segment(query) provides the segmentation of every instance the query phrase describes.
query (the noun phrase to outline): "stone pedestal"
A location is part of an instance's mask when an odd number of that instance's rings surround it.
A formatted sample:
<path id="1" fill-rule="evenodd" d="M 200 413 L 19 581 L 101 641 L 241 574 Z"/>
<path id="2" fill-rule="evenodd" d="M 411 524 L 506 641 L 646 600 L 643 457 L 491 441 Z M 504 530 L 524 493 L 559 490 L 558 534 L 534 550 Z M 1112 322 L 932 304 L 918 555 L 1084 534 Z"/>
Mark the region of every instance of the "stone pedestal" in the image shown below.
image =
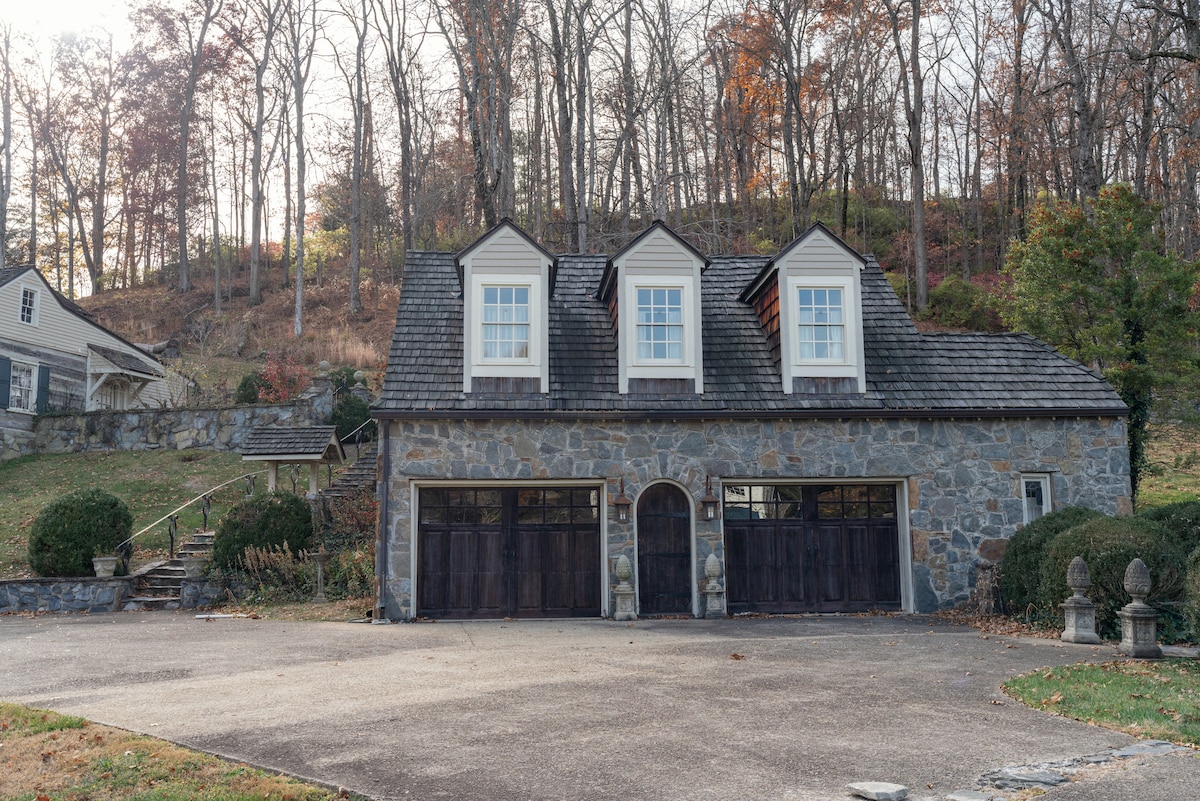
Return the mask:
<path id="1" fill-rule="evenodd" d="M 1065 627 L 1061 635 L 1061 640 L 1072 643 L 1085 644 L 1098 644 L 1100 640 L 1096 632 L 1095 623 L 1095 605 L 1083 593 L 1090 585 L 1090 572 L 1084 560 L 1077 555 L 1069 565 L 1067 573 L 1067 583 L 1075 594 L 1059 606 L 1064 611 Z"/>
<path id="2" fill-rule="evenodd" d="M 614 575 L 618 579 L 618 583 L 614 590 L 616 604 L 613 619 L 619 621 L 631 621 L 637 619 L 635 600 L 635 590 L 629 581 L 632 575 L 632 566 L 628 557 L 623 554 L 616 559 L 614 566 Z"/>
<path id="3" fill-rule="evenodd" d="M 721 572 L 720 562 L 715 554 L 710 553 L 705 561 L 705 569 L 706 583 L 703 593 L 705 597 L 705 606 L 702 617 L 709 618 L 716 618 L 725 616 L 724 597 L 724 591 L 719 580 Z"/>
<path id="4" fill-rule="evenodd" d="M 1162 657 L 1162 652 L 1156 640 L 1157 611 L 1144 602 L 1149 593 L 1151 584 L 1148 568 L 1140 558 L 1135 558 L 1127 568 L 1124 579 L 1124 589 L 1132 596 L 1132 601 L 1116 613 L 1122 621 L 1122 638 L 1118 651 L 1134 658 L 1156 659 Z"/>
<path id="5" fill-rule="evenodd" d="M 1095 604 L 1086 598 L 1077 598 L 1073 597 L 1066 600 L 1060 607 L 1063 611 L 1065 620 L 1065 626 L 1060 638 L 1064 642 L 1083 644 L 1099 644 L 1101 640 L 1096 632 L 1095 613 Z"/>

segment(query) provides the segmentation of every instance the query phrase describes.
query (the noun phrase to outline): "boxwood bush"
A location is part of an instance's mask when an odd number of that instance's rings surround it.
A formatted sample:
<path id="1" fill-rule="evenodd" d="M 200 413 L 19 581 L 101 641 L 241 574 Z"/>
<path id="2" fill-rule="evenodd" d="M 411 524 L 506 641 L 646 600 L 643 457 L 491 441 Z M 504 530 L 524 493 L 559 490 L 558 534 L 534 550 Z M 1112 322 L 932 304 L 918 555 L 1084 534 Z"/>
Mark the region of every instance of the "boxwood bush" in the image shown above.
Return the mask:
<path id="1" fill-rule="evenodd" d="M 254 496 L 231 508 L 222 518 L 214 538 L 212 556 L 215 566 L 232 570 L 238 567 L 246 548 L 251 547 L 271 550 L 280 549 L 286 543 L 291 552 L 297 553 L 310 547 L 313 536 L 312 514 L 308 504 L 304 499 L 289 493 L 276 492 Z"/>
<path id="2" fill-rule="evenodd" d="M 1186 584 L 1187 602 L 1185 608 L 1185 617 L 1191 629 L 1192 639 L 1200 638 L 1200 545 L 1191 552 L 1187 563 Z"/>
<path id="3" fill-rule="evenodd" d="M 238 404 L 256 404 L 260 402 L 260 391 L 270 389 L 271 385 L 261 371 L 254 371 L 243 376 L 234 394 L 234 402 Z"/>
<path id="4" fill-rule="evenodd" d="M 1138 516 L 1160 523 L 1167 529 L 1170 536 L 1178 541 L 1187 552 L 1200 546 L 1200 501 L 1185 501 L 1152 508 L 1139 512 Z"/>
<path id="5" fill-rule="evenodd" d="M 28 559 L 31 567 L 39 576 L 88 576 L 93 574 L 92 557 L 104 555 L 115 555 L 117 546 L 130 537 L 133 519 L 126 503 L 100 488 L 73 492 L 46 505 L 37 515 L 30 532 L 28 547 Z"/>
<path id="6" fill-rule="evenodd" d="M 1123 587 L 1124 573 L 1133 558 L 1141 558 L 1150 570 L 1152 585 L 1148 603 L 1158 609 L 1165 639 L 1177 636 L 1185 629 L 1183 610 L 1186 599 L 1184 564 L 1188 554 L 1161 524 L 1144 517 L 1100 517 L 1059 533 L 1047 547 L 1041 569 L 1041 580 L 1036 602 L 1040 608 L 1058 610 L 1058 605 L 1071 594 L 1066 582 L 1067 567 L 1075 556 L 1082 556 L 1090 569 L 1092 585 L 1087 594 L 1096 605 L 1097 630 L 1103 638 L 1119 637 L 1120 622 L 1115 613 L 1130 600 Z"/>
<path id="7" fill-rule="evenodd" d="M 999 587 L 1004 606 L 1008 613 L 1030 621 L 1052 619 L 1057 612 L 1057 604 L 1046 611 L 1037 607 L 1041 580 L 1041 568 L 1047 546 L 1060 533 L 1082 523 L 1102 517 L 1101 513 L 1081 507 L 1068 507 L 1044 516 L 1019 530 L 1010 539 L 1000 566 Z"/>

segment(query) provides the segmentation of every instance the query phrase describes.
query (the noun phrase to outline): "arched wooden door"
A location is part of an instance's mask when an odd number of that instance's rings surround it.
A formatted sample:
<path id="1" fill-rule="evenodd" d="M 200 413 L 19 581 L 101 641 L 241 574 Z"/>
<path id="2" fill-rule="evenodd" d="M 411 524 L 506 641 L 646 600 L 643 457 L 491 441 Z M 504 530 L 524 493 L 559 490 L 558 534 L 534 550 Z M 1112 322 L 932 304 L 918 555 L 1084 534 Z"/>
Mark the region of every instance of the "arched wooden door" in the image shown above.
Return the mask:
<path id="1" fill-rule="evenodd" d="M 638 582 L 640 613 L 644 615 L 692 613 L 692 563 L 690 506 L 687 495 L 679 488 L 666 482 L 651 486 L 640 494 L 637 510 L 638 562 Z"/>

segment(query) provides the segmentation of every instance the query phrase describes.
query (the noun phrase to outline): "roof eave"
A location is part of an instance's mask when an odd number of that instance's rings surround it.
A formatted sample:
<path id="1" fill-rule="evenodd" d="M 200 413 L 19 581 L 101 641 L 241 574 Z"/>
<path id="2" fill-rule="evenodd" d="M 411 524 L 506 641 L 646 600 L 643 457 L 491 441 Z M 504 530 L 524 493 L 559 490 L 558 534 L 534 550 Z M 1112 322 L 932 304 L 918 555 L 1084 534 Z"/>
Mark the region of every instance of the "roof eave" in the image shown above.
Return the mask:
<path id="1" fill-rule="evenodd" d="M 528 420 L 572 419 L 583 420 L 673 420 L 756 419 L 779 420 L 828 419 L 986 419 L 1084 417 L 1128 417 L 1128 408 L 1123 405 L 1090 408 L 1068 407 L 962 408 L 823 408 L 819 409 L 729 410 L 662 409 L 590 411 L 563 410 L 465 409 L 430 409 L 410 410 L 371 408 L 371 417 L 377 420 L 483 419 Z"/>

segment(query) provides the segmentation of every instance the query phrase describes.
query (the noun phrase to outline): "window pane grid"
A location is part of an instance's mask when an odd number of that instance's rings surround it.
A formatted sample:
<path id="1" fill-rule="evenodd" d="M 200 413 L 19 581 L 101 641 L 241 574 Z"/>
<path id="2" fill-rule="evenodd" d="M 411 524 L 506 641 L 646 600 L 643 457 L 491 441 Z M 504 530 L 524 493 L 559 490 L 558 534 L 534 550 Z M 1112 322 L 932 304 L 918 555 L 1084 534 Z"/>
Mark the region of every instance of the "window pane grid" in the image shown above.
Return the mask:
<path id="1" fill-rule="evenodd" d="M 844 338 L 844 319 L 842 290 L 835 288 L 806 288 L 798 290 L 799 346 L 799 358 L 807 360 L 845 360 Z"/>
<path id="2" fill-rule="evenodd" d="M 637 288 L 637 336 L 639 360 L 660 360 L 681 361 L 683 357 L 682 347 L 683 320 L 682 315 L 682 288 Z"/>
<path id="3" fill-rule="evenodd" d="M 512 360 L 529 358 L 530 317 L 529 288 L 521 286 L 485 286 L 483 290 L 483 328 L 482 332 L 483 358 L 488 359 Z"/>
<path id="4" fill-rule="evenodd" d="M 11 366 L 10 375 L 10 393 L 9 408 L 19 409 L 27 411 L 34 411 L 33 370 L 33 366 L 21 364 L 13 362 Z"/>
<path id="5" fill-rule="evenodd" d="M 20 319 L 22 323 L 32 324 L 34 320 L 36 297 L 35 291 L 30 289 L 23 289 L 22 294 L 20 313 Z"/>

